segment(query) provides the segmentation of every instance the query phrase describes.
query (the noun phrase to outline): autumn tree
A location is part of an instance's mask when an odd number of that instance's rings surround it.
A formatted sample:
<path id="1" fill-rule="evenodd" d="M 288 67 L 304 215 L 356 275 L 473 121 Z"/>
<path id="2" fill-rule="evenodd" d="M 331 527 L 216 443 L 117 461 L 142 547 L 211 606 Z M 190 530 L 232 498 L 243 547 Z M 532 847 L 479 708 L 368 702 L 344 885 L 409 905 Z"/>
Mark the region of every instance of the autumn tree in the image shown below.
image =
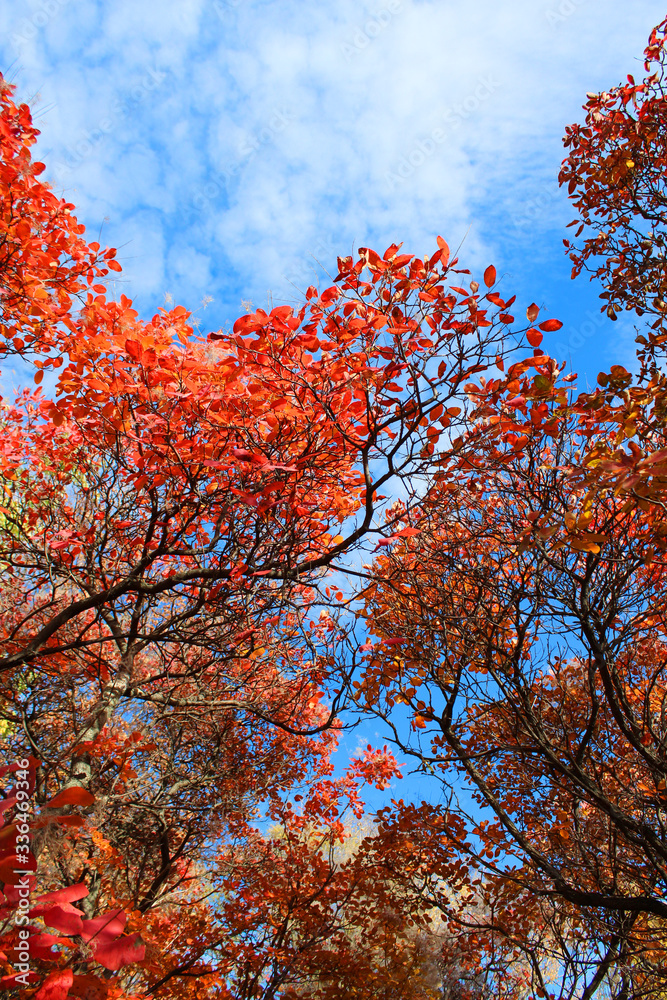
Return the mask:
<path id="1" fill-rule="evenodd" d="M 544 968 L 558 955 L 562 995 L 576 997 L 607 987 L 612 973 L 625 983 L 649 982 L 654 990 L 664 989 L 665 905 L 665 752 L 664 579 L 660 555 L 647 562 L 646 547 L 654 542 L 641 509 L 627 510 L 623 498 L 592 499 L 571 484 L 566 449 L 574 444 L 559 436 L 550 446 L 531 441 L 494 471 L 486 463 L 454 481 L 448 473 L 430 490 L 417 536 L 397 543 L 375 561 L 377 582 L 367 591 L 372 636 L 357 696 L 362 706 L 386 719 L 403 754 L 411 756 L 419 770 L 441 782 L 446 796 L 440 821 L 484 880 L 487 903 L 496 915 L 494 926 L 519 942 L 533 963 L 537 986 L 544 988 Z M 477 809 L 450 798 L 464 779 Z M 409 707 L 409 718 L 401 725 L 396 705 Z"/>
<path id="2" fill-rule="evenodd" d="M 182 306 L 141 321 L 129 300 L 107 288 L 116 252 L 87 241 L 70 205 L 54 196 L 29 154 L 37 131 L 6 85 L 1 89 L 0 296 L 4 350 L 34 365 L 37 388 L 1 405 L 0 603 L 0 730 L 6 762 L 0 843 L 2 984 L 15 994 L 25 941 L 31 950 L 30 984 L 39 1000 L 136 996 L 332 999 L 343 996 L 481 998 L 655 996 L 665 992 L 666 779 L 664 521 L 666 383 L 662 371 L 661 197 L 662 24 L 649 40 L 646 81 L 589 98 L 586 126 L 569 130 L 563 173 L 587 236 L 582 246 L 568 245 L 576 271 L 591 267 L 600 278 L 610 317 L 627 305 L 649 321 L 640 337 L 640 375 L 614 365 L 595 391 L 576 395 L 542 338 L 562 325 L 530 304 L 521 327 L 491 265 L 478 283 L 451 255 L 444 240 L 423 260 L 392 247 L 341 259 L 331 287 L 307 289 L 302 305 L 243 315 L 230 330 L 200 335 Z M 363 784 L 386 788 L 398 770 L 391 753 L 369 748 L 335 776 L 332 759 L 345 706 L 380 717 L 402 755 L 442 790 L 441 806 L 392 801 L 354 850 L 345 854 L 349 821 L 361 819 Z M 27 937 L 20 937 L 17 863 L 29 886 Z M 350 580 L 361 580 L 358 604 L 350 598 Z"/>
<path id="3" fill-rule="evenodd" d="M 503 360 L 513 304 L 491 290 L 483 298 L 441 238 L 430 259 L 400 253 L 400 246 L 342 259 L 332 287 L 307 290 L 301 308 L 280 307 L 240 317 L 232 331 L 199 335 L 180 306 L 142 322 L 125 295 L 116 300 L 102 281 L 119 268 L 114 251 L 86 241 L 70 205 L 52 194 L 29 155 L 36 136 L 27 107 L 14 105 L 11 88 L 2 83 L 1 296 L 3 349 L 34 365 L 36 386 L 53 369 L 54 392 L 26 391 L 2 404 L 0 542 L 3 647 L 0 662 L 0 718 L 6 763 L 2 841 L 5 986 L 16 991 L 17 898 L 10 865 L 21 854 L 30 873 L 32 978 L 39 1000 L 110 994 L 279 996 L 312 977 L 323 940 L 354 941 L 362 931 L 341 930 L 330 912 L 344 899 L 345 920 L 370 921 L 389 889 L 327 862 L 327 852 L 342 833 L 335 815 L 356 807 L 360 784 L 385 782 L 394 765 L 384 755 L 360 758 L 342 785 L 331 779 L 336 715 L 346 698 L 346 675 L 339 676 L 337 650 L 349 631 L 332 613 L 345 596 L 334 584 L 366 540 L 377 541 L 384 492 L 419 477 L 430 465 L 440 433 L 462 437 L 467 408 L 462 387 L 473 374 Z M 351 964 L 378 981 L 408 982 L 395 963 L 374 964 L 372 947 Z M 285 835 L 276 845 L 261 829 L 270 817 L 281 818 Z M 272 874 L 277 884 L 274 905 L 266 906 Z M 252 928 L 246 927 L 253 897 L 259 908 Z M 407 538 L 413 529 L 397 519 L 394 531 Z M 295 861 L 309 875 L 295 886 Z M 31 816 L 18 807 L 30 795 Z"/>
<path id="4" fill-rule="evenodd" d="M 666 306 L 665 261 L 667 230 L 667 192 L 665 181 L 667 118 L 667 96 L 664 79 L 666 19 L 652 31 L 644 56 L 646 78 L 638 84 L 630 74 L 626 82 L 601 93 L 587 95 L 585 123 L 568 127 L 564 142 L 570 153 L 561 168 L 560 183 L 566 187 L 579 216 L 569 225 L 577 227 L 575 239 L 585 234 L 583 243 L 564 241 L 574 265 L 573 277 L 585 270 L 602 282 L 607 314 L 614 320 L 618 312 L 629 310 L 651 322 L 650 342 L 662 336 Z"/>
<path id="5" fill-rule="evenodd" d="M 603 283 L 603 299 L 610 318 L 626 308 L 640 316 L 638 376 L 617 365 L 599 376 L 597 390 L 574 395 L 560 365 L 542 353 L 538 308 L 528 307 L 538 359 L 533 373 L 523 361 L 467 383 L 469 424 L 462 445 L 437 452 L 419 513 L 405 511 L 410 538 L 388 529 L 387 543 L 374 561 L 363 602 L 369 637 L 360 650 L 366 665 L 355 686 L 359 707 L 384 719 L 402 753 L 442 788 L 441 828 L 480 877 L 489 921 L 478 921 L 483 967 L 498 968 L 497 939 L 515 947 L 531 967 L 530 989 L 542 997 L 663 996 L 667 988 L 667 842 L 665 832 L 667 764 L 666 567 L 663 306 L 664 264 L 662 260 L 664 141 L 662 76 L 665 22 L 652 33 L 646 54 L 648 78 L 588 98 L 586 124 L 569 128 L 565 141 L 570 150 L 561 175 L 578 210 L 583 245 L 567 244 L 577 273 L 588 267 Z M 437 893 L 433 900 L 462 931 L 472 925 L 468 914 Z"/>

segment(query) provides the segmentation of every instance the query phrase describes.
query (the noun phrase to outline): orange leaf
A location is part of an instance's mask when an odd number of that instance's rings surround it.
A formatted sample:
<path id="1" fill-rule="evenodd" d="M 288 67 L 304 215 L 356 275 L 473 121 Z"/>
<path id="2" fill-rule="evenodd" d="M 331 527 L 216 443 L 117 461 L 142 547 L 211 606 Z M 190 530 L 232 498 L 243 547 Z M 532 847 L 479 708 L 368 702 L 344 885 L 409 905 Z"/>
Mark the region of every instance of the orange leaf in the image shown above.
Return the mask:
<path id="1" fill-rule="evenodd" d="M 87 790 L 80 786 L 74 786 L 65 789 L 60 792 L 46 804 L 47 808 L 59 808 L 68 805 L 77 805 L 86 806 L 90 805 L 95 801 L 95 797 Z"/>
<path id="2" fill-rule="evenodd" d="M 440 260 L 443 267 L 446 267 L 450 256 L 450 251 L 448 245 L 442 237 L 438 236 L 437 241 L 438 246 L 442 252 Z"/>
<path id="3" fill-rule="evenodd" d="M 594 554 L 600 553 L 600 546 L 595 541 L 584 539 L 572 539 L 569 544 L 573 550 L 587 552 Z"/>
<path id="4" fill-rule="evenodd" d="M 534 303 L 533 303 L 527 307 L 527 317 L 530 323 L 534 322 L 537 317 L 539 313 L 539 307 Z"/>
<path id="5" fill-rule="evenodd" d="M 85 822 L 81 816 L 77 815 L 64 815 L 66 816 L 49 817 L 50 820 L 62 826 L 77 828 L 85 825 Z"/>
<path id="6" fill-rule="evenodd" d="M 539 325 L 539 329 L 546 332 L 554 332 L 562 328 L 563 324 L 562 322 L 556 319 L 551 319 L 545 321 Z"/>
<path id="7" fill-rule="evenodd" d="M 62 969 L 50 973 L 35 996 L 35 1000 L 64 1000 L 68 995 L 73 982 L 73 972 L 69 969 Z"/>
<path id="8" fill-rule="evenodd" d="M 527 339 L 529 344 L 534 348 L 539 347 L 542 342 L 543 338 L 542 334 L 538 330 L 530 328 L 527 333 Z"/>
<path id="9" fill-rule="evenodd" d="M 497 274 L 496 269 L 492 264 L 484 271 L 484 281 L 486 286 L 490 288 L 495 284 Z"/>

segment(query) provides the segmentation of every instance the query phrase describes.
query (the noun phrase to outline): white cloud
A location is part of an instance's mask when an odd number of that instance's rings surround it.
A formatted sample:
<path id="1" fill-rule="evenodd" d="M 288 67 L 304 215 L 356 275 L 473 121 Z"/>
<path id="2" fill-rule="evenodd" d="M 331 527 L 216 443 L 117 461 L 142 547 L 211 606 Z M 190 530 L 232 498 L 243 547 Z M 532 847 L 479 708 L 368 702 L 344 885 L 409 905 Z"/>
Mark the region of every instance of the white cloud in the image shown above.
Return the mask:
<path id="1" fill-rule="evenodd" d="M 95 234 L 106 217 L 105 238 L 122 249 L 128 289 L 143 306 L 159 304 L 167 291 L 192 308 L 206 291 L 214 296 L 216 320 L 235 314 L 242 297 L 262 304 L 267 289 L 289 297 L 293 284 L 307 285 L 312 255 L 333 268 L 335 255 L 369 243 L 381 248 L 398 239 L 419 253 L 431 249 L 436 232 L 456 243 L 466 235 L 466 255 L 477 265 L 503 256 L 505 235 L 514 217 L 525 224 L 511 230 L 520 243 L 527 228 L 543 229 L 564 211 L 555 180 L 564 125 L 578 117 L 585 91 L 611 85 L 637 66 L 648 32 L 665 12 L 654 0 L 510 0 L 502 5 L 485 0 L 463 5 L 441 0 L 380 0 L 363 8 L 351 0 L 306 5 L 293 0 L 165 0 L 160 4 L 126 0 L 109 5 L 88 0 L 35 0 L 27 10 L 2 11 L 3 63 L 17 79 L 22 98 L 40 91 L 41 149 L 51 177 L 77 203 L 81 217 Z"/>

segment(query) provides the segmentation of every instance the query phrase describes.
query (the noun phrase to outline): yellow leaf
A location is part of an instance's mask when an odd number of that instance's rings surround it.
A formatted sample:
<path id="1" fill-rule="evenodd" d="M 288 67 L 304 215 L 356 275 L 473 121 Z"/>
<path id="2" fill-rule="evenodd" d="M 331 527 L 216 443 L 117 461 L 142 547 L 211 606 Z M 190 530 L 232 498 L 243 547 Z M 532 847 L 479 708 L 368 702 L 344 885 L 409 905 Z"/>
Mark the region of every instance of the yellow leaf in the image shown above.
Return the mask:
<path id="1" fill-rule="evenodd" d="M 588 552 L 594 554 L 600 553 L 600 546 L 593 541 L 591 541 L 584 539 L 572 539 L 570 542 L 570 547 L 574 550 Z"/>
<path id="2" fill-rule="evenodd" d="M 541 528 L 537 531 L 537 535 L 542 539 L 546 539 L 550 538 L 555 534 L 557 530 L 557 526 L 547 526 Z"/>

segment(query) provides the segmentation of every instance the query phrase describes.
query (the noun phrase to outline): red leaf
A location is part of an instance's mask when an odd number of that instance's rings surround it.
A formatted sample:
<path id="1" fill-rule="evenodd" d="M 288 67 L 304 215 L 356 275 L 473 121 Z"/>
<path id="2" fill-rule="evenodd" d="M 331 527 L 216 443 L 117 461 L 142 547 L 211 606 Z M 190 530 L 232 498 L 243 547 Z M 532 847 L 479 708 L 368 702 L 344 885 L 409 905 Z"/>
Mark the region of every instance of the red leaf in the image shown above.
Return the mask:
<path id="1" fill-rule="evenodd" d="M 11 989 L 20 986 L 25 986 L 25 978 L 23 974 L 19 973 L 15 973 L 7 976 L 0 977 L 0 989 Z M 39 980 L 39 977 L 37 973 L 31 970 L 27 974 L 28 983 L 31 984 Z M 22 976 L 20 980 L 16 980 L 18 976 Z"/>
<path id="2" fill-rule="evenodd" d="M 6 774 L 10 774 L 18 770 L 21 770 L 20 762 L 18 761 L 0 768 L 0 777 L 4 777 Z M 36 758 L 28 756 L 24 759 L 27 759 L 29 763 L 29 768 L 32 769 L 40 762 Z M 9 808 L 6 804 L 6 800 L 2 800 L 2 804 L 0 807 L 0 815 Z"/>
<path id="3" fill-rule="evenodd" d="M 109 911 L 109 912 L 101 916 L 83 921 L 82 939 L 87 943 L 94 939 L 100 946 L 109 944 L 123 932 L 128 916 L 120 909 Z"/>
<path id="4" fill-rule="evenodd" d="M 534 348 L 539 347 L 543 339 L 542 334 L 538 330 L 534 329 L 527 330 L 527 339 L 529 344 Z"/>
<path id="5" fill-rule="evenodd" d="M 329 305 L 336 301 L 341 294 L 339 289 L 333 286 L 323 291 L 320 297 L 320 302 L 324 305 Z"/>
<path id="6" fill-rule="evenodd" d="M 125 348 L 128 354 L 135 360 L 140 359 L 142 353 L 142 349 L 141 344 L 137 341 L 128 339 L 125 343 Z"/>
<path id="7" fill-rule="evenodd" d="M 85 897 L 88 895 L 89 891 L 87 887 L 83 882 L 60 890 L 57 890 L 40 895 L 38 903 L 70 903 Z"/>
<path id="8" fill-rule="evenodd" d="M 534 322 L 537 317 L 539 313 L 539 307 L 534 303 L 529 305 L 527 309 L 527 317 L 530 323 Z"/>
<path id="9" fill-rule="evenodd" d="M 254 628 L 249 628 L 238 633 L 234 635 L 234 641 L 239 642 L 243 641 L 249 638 L 257 632 L 258 630 Z"/>
<path id="10" fill-rule="evenodd" d="M 122 268 L 120 264 L 115 260 L 108 260 L 107 265 L 110 269 L 116 272 L 121 272 Z"/>
<path id="11" fill-rule="evenodd" d="M 4 857 L 0 858 L 0 879 L 3 883 L 10 884 L 16 884 L 20 876 L 13 873 L 16 866 L 16 853 L 12 849 L 11 853 L 7 853 Z"/>
<path id="12" fill-rule="evenodd" d="M 284 323 L 293 315 L 293 309 L 289 306 L 285 305 L 274 308 L 271 312 L 270 317 Z"/>
<path id="13" fill-rule="evenodd" d="M 496 269 L 492 264 L 484 271 L 484 281 L 486 286 L 490 288 L 495 284 L 497 274 Z"/>
<path id="14" fill-rule="evenodd" d="M 552 319 L 545 321 L 539 325 L 539 329 L 546 332 L 554 332 L 562 328 L 563 324 L 562 322 L 556 319 Z"/>
<path id="15" fill-rule="evenodd" d="M 0 879 L 10 886 L 16 886 L 21 878 L 23 874 L 35 872 L 37 868 L 36 860 L 31 851 L 25 855 L 21 855 L 21 861 L 20 866 L 17 862 L 17 857 L 14 850 L 9 851 L 3 850 L 0 856 Z"/>
<path id="16" fill-rule="evenodd" d="M 45 907 L 38 905 L 30 910 L 30 916 L 42 916 L 46 925 L 68 935 L 81 934 L 83 928 L 82 913 L 68 903 L 64 903 Z"/>
<path id="17" fill-rule="evenodd" d="M 233 456 L 242 461 L 249 462 L 255 461 L 255 456 L 249 451 L 245 449 L 234 448 L 232 450 Z"/>
<path id="18" fill-rule="evenodd" d="M 68 805 L 75 805 L 88 806 L 94 803 L 95 799 L 94 795 L 80 786 L 74 786 L 60 791 L 53 799 L 46 803 L 46 808 L 59 808 Z"/>
<path id="19" fill-rule="evenodd" d="M 108 970 L 117 971 L 129 964 L 142 961 L 145 954 L 145 946 L 138 941 L 140 935 L 136 933 L 122 938 L 110 944 L 99 944 L 94 951 L 94 959 Z"/>
<path id="20" fill-rule="evenodd" d="M 62 969 L 50 973 L 35 996 L 35 1000 L 64 1000 L 68 995 L 73 982 L 73 972 L 69 969 Z"/>
<path id="21" fill-rule="evenodd" d="M 442 237 L 438 236 L 437 239 L 437 244 L 441 251 L 440 261 L 443 268 L 447 267 L 450 255 L 450 250 L 448 245 Z"/>
<path id="22" fill-rule="evenodd" d="M 253 332 L 262 328 L 268 322 L 268 316 L 263 310 L 259 310 L 254 314 L 245 315 L 236 320 L 233 327 L 233 333 L 238 334 Z"/>
<path id="23" fill-rule="evenodd" d="M 70 996 L 78 997 L 82 1000 L 104 1000 L 107 996 L 109 992 L 109 986 L 97 977 L 89 974 L 87 975 L 75 975 L 73 984 L 70 990 Z"/>

